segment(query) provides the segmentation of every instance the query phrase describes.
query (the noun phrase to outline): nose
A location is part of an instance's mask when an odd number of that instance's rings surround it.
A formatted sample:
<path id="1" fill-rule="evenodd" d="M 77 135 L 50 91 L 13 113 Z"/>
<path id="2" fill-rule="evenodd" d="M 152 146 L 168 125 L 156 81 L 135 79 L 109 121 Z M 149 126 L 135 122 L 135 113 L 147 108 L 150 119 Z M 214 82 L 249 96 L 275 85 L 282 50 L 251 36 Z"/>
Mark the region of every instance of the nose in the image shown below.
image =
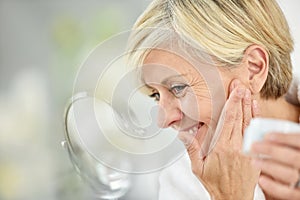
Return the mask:
<path id="1" fill-rule="evenodd" d="M 174 98 L 175 97 L 165 96 L 161 95 L 160 97 L 158 114 L 157 123 L 160 128 L 165 128 L 169 127 L 173 125 L 179 125 L 183 115 L 180 108 L 179 100 Z"/>

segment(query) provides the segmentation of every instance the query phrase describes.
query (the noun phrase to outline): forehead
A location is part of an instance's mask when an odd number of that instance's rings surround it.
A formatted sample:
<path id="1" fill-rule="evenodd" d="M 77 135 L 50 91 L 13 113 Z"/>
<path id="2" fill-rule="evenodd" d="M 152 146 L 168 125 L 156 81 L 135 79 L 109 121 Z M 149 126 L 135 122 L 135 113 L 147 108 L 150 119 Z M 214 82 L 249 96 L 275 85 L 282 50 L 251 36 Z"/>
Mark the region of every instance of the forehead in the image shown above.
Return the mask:
<path id="1" fill-rule="evenodd" d="M 180 71 L 184 69 L 189 70 L 191 70 L 193 67 L 184 57 L 180 55 L 173 52 L 168 51 L 164 50 L 154 49 L 153 51 L 152 49 L 146 57 L 143 64 L 145 65 L 154 64 L 159 65 L 163 65 L 177 71 Z"/>
<path id="2" fill-rule="evenodd" d="M 151 82 L 156 81 L 160 83 L 162 82 L 164 78 L 171 77 L 177 77 L 179 78 L 183 76 L 188 75 L 187 76 L 192 74 L 194 75 L 199 74 L 193 65 L 190 63 L 185 59 L 179 55 L 168 51 L 162 50 L 157 50 L 155 49 L 150 52 L 146 57 L 143 64 L 142 71 L 142 79 L 146 82 Z"/>

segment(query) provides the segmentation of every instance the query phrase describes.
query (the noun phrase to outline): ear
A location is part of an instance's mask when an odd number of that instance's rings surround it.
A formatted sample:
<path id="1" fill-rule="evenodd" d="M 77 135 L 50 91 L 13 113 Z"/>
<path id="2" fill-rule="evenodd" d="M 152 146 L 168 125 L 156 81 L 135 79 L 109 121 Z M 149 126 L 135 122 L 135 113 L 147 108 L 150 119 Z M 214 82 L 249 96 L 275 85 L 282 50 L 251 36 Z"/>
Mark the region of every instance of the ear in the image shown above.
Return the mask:
<path id="1" fill-rule="evenodd" d="M 260 92 L 267 79 L 269 67 L 269 56 L 267 52 L 264 48 L 259 45 L 253 44 L 255 45 L 250 45 L 245 51 L 244 53 L 243 64 L 245 64 L 247 68 L 248 72 L 248 79 L 250 88 L 249 88 L 253 94 L 256 94 Z"/>

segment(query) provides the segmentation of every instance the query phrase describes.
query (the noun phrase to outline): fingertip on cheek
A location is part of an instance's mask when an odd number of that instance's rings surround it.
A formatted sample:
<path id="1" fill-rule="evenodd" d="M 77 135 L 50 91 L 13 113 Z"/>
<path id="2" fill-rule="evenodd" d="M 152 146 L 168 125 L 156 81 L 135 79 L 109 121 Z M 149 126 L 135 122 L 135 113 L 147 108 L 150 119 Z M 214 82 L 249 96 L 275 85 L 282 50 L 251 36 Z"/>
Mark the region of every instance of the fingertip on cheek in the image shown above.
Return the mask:
<path id="1" fill-rule="evenodd" d="M 235 79 L 231 82 L 230 87 L 230 91 L 231 93 L 234 89 L 235 88 L 240 84 L 240 81 L 237 79 Z"/>
<path id="2" fill-rule="evenodd" d="M 240 86 L 237 90 L 237 95 L 239 98 L 243 98 L 245 94 L 246 89 L 241 87 Z"/>

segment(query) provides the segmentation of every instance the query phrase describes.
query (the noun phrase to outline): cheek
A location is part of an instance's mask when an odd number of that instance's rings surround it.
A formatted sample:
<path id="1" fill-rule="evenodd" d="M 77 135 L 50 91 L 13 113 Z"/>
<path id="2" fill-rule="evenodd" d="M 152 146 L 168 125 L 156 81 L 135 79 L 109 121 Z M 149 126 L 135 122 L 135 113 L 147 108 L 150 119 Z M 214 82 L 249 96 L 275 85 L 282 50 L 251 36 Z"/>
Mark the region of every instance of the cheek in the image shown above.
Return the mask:
<path id="1" fill-rule="evenodd" d="M 186 94 L 186 95 L 181 101 L 181 109 L 184 114 L 191 119 L 195 120 L 196 121 L 201 121 L 207 123 L 209 123 L 212 116 L 212 107 L 211 98 L 209 94 L 208 90 L 205 91 L 192 93 L 192 92 Z"/>
<path id="2" fill-rule="evenodd" d="M 212 105 L 211 100 L 210 98 L 204 98 L 198 101 L 198 103 L 199 111 L 200 109 L 199 115 L 199 119 L 205 123 L 208 124 L 210 124 L 212 117 L 213 119 L 212 112 L 212 107 L 213 109 Z"/>

